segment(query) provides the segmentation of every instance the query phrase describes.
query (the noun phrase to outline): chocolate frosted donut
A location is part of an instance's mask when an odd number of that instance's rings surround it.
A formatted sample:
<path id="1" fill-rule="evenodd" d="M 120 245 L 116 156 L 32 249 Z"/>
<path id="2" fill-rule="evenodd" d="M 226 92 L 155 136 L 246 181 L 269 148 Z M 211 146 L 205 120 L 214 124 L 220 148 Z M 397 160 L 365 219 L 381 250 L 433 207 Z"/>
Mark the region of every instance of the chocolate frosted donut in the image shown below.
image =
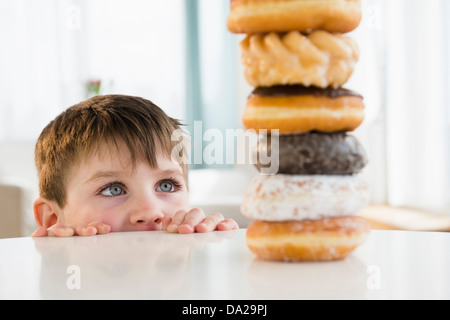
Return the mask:
<path id="1" fill-rule="evenodd" d="M 332 133 L 326 133 L 312 132 L 307 134 L 287 135 L 278 135 L 279 166 L 278 173 L 285 174 L 314 175 L 347 175 L 359 173 L 366 165 L 368 161 L 365 150 L 361 144 L 355 137 L 344 132 Z M 270 136 L 266 139 L 261 139 L 255 149 L 254 159 L 257 159 L 255 166 L 258 170 L 269 167 L 260 162 L 261 156 L 270 155 L 272 159 L 276 159 L 276 149 L 275 138 L 273 144 Z"/>
<path id="2" fill-rule="evenodd" d="M 338 98 L 344 96 L 353 96 L 361 98 L 363 97 L 360 94 L 350 90 L 341 87 L 337 88 L 333 88 L 329 87 L 325 88 L 319 88 L 311 86 L 307 87 L 300 85 L 274 85 L 276 86 L 264 87 L 257 87 L 252 91 L 251 95 L 255 96 L 268 97 L 301 96 L 311 95 L 314 96 L 319 97 L 321 96 L 331 98 Z"/>
<path id="3" fill-rule="evenodd" d="M 364 118 L 364 108 L 363 97 L 357 93 L 343 88 L 327 88 L 307 87 L 299 85 L 288 85 L 284 86 L 257 87 L 248 98 L 242 118 L 243 123 L 246 129 L 252 129 L 257 131 L 262 129 L 271 130 L 279 130 L 279 134 L 298 134 L 316 131 L 321 132 L 330 132 L 353 131 L 361 124 Z"/>

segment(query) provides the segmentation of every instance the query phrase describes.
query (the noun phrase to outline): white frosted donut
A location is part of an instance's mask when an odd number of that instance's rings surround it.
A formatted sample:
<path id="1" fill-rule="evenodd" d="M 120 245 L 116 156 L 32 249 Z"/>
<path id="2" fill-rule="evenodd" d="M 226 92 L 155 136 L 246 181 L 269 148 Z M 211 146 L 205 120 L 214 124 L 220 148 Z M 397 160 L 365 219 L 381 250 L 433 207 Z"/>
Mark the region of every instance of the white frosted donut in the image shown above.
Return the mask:
<path id="1" fill-rule="evenodd" d="M 326 218 L 353 216 L 357 215 L 369 203 L 369 190 L 367 182 L 358 175 L 339 176 L 313 175 L 289 175 L 278 174 L 274 175 L 258 175 L 250 182 L 241 205 L 241 213 L 248 218 L 268 221 L 315 220 Z"/>

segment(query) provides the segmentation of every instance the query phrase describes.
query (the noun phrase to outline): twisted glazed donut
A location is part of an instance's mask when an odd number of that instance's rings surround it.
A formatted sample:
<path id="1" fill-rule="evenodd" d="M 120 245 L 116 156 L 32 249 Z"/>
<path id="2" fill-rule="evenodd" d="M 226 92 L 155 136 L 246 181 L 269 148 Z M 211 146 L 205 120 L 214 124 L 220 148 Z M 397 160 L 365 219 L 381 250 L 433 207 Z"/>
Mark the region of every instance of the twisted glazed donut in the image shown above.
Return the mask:
<path id="1" fill-rule="evenodd" d="M 344 84 L 350 77 L 359 58 L 359 50 L 356 43 L 350 38 L 339 34 L 334 34 L 320 30 L 316 30 L 306 36 L 296 30 L 285 34 L 274 33 L 249 35 L 241 42 L 242 60 L 245 67 L 245 77 L 249 84 L 255 87 L 289 84 L 301 84 L 305 86 L 315 86 L 324 88 L 329 86 L 338 87 Z"/>
<path id="2" fill-rule="evenodd" d="M 321 29 L 332 32 L 350 32 L 358 26 L 361 20 L 361 7 L 360 0 L 231 0 L 230 7 L 230 14 L 228 18 L 227 25 L 230 32 L 237 33 L 249 33 L 268 32 L 272 31 L 283 32 L 294 30 L 305 32 L 312 29 Z"/>

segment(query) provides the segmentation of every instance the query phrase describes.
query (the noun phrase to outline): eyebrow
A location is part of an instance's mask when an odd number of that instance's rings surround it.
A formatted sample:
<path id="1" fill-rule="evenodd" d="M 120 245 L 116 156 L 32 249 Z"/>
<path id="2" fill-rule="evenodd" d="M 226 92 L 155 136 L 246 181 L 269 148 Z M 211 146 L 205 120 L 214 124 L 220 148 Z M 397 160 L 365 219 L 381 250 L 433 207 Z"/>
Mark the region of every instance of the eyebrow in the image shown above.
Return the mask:
<path id="1" fill-rule="evenodd" d="M 115 178 L 123 176 L 123 172 L 119 171 L 98 171 L 82 183 L 86 184 L 99 179 L 110 178 Z M 168 169 L 166 170 L 159 170 L 156 176 L 160 178 L 160 177 L 171 176 L 177 176 L 184 177 L 182 172 L 178 170 L 174 169 Z"/>
<path id="2" fill-rule="evenodd" d="M 110 178 L 117 177 L 121 175 L 121 172 L 117 171 L 98 171 L 95 173 L 90 177 L 86 180 L 85 179 L 84 184 L 100 179 L 105 178 Z"/>
<path id="3" fill-rule="evenodd" d="M 183 173 L 181 171 L 174 169 L 168 169 L 166 170 L 160 170 L 157 175 L 158 176 L 179 176 L 183 177 Z"/>

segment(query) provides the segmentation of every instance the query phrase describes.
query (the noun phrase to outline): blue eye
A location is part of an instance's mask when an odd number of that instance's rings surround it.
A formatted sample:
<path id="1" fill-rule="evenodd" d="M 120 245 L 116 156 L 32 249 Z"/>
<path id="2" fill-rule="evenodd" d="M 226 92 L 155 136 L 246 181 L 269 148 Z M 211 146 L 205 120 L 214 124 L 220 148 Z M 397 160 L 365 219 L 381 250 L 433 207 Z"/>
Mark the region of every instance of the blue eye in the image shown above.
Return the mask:
<path id="1" fill-rule="evenodd" d="M 123 194 L 124 192 L 123 188 L 121 185 L 117 184 L 111 184 L 102 190 L 101 194 L 105 196 L 111 196 L 109 197 L 119 196 Z"/>
<path id="2" fill-rule="evenodd" d="M 159 184 L 158 189 L 159 190 L 163 192 L 170 192 L 174 191 L 174 187 L 172 183 L 169 181 L 164 181 Z"/>
<path id="3" fill-rule="evenodd" d="M 183 184 L 179 179 L 171 178 L 172 179 L 168 179 L 160 181 L 157 186 L 156 190 L 162 192 L 171 193 L 176 192 L 183 189 Z"/>

